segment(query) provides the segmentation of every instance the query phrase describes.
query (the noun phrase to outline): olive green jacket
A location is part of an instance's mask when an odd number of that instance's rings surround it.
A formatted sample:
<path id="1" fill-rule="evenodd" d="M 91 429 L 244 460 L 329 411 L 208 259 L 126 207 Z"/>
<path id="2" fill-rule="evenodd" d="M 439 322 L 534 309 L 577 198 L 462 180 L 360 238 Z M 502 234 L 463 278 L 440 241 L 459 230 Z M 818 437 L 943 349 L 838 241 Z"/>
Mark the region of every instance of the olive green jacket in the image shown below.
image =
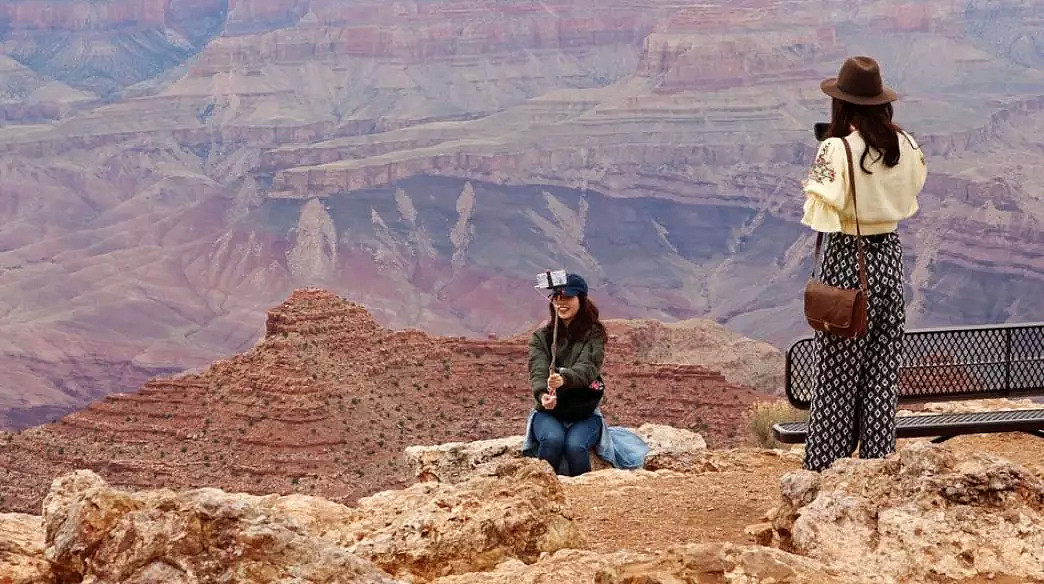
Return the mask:
<path id="1" fill-rule="evenodd" d="M 603 392 L 591 390 L 590 385 L 600 377 L 604 358 L 604 342 L 601 335 L 593 330 L 585 340 L 573 341 L 559 337 L 559 349 L 557 353 L 556 365 L 566 384 L 557 391 L 558 405 L 551 413 L 566 419 L 580 415 L 587 410 L 593 411 L 601 399 Z M 540 402 L 541 396 L 547 393 L 547 383 L 551 358 L 550 340 L 546 336 L 546 326 L 534 332 L 529 343 L 529 372 L 536 410 L 545 411 Z"/>

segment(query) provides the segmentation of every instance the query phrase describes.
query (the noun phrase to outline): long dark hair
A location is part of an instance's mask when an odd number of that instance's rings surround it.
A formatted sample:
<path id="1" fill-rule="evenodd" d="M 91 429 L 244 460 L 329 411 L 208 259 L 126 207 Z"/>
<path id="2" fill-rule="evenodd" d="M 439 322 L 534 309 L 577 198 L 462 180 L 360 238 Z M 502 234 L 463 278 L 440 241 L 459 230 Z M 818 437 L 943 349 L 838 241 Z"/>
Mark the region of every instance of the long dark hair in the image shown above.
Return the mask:
<path id="1" fill-rule="evenodd" d="M 568 325 L 562 320 L 558 320 L 558 339 L 585 340 L 592 334 L 600 336 L 604 343 L 608 340 L 606 329 L 599 319 L 599 310 L 593 301 L 586 294 L 578 294 L 580 304 L 577 314 Z M 549 302 L 549 313 L 550 319 L 544 330 L 549 346 L 552 342 L 556 310 L 553 302 Z"/>
<path id="2" fill-rule="evenodd" d="M 893 111 L 891 103 L 876 105 L 858 105 L 834 98 L 832 105 L 832 118 L 827 133 L 828 137 L 842 138 L 850 134 L 850 126 L 857 128 L 867 145 L 860 158 L 860 168 L 869 175 L 873 173 L 867 169 L 866 162 L 871 155 L 871 148 L 875 151 L 871 162 L 883 159 L 884 164 L 889 167 L 894 167 L 899 163 L 900 153 L 899 134 L 905 131 L 892 121 Z"/>

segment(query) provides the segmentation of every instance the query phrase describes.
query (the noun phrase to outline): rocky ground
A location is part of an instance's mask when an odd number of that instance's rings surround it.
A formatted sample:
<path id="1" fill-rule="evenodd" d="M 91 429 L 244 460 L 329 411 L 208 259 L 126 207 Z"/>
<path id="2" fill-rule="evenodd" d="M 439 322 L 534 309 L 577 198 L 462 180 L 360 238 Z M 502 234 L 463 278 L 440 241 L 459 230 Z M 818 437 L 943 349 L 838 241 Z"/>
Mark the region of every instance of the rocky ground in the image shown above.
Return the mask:
<path id="1" fill-rule="evenodd" d="M 591 550 L 605 552 L 621 549 L 664 550 L 681 543 L 705 541 L 725 541 L 741 544 L 751 541 L 745 528 L 762 520 L 764 513 L 778 503 L 779 495 L 779 480 L 785 474 L 801 467 L 799 454 L 778 456 L 766 453 L 740 455 L 736 464 L 716 472 L 659 476 L 639 481 L 629 481 L 621 477 L 609 496 L 601 481 L 575 480 L 567 482 L 565 490 Z M 1016 462 L 1044 479 L 1044 441 L 1022 434 L 998 434 L 956 437 L 946 443 L 947 448 L 963 453 L 989 453 Z M 915 441 L 899 441 L 901 447 Z"/>
<path id="2" fill-rule="evenodd" d="M 882 461 L 843 460 L 822 474 L 799 470 L 798 452 L 751 449 L 707 450 L 698 435 L 666 427 L 644 426 L 638 430 L 651 444 L 647 471 L 598 470 L 579 478 L 555 478 L 543 462 L 521 458 L 502 447 L 507 439 L 411 448 L 405 456 L 420 481 L 402 490 L 382 492 L 351 507 L 304 495 L 254 497 L 215 490 L 126 492 L 112 487 L 88 470 L 56 479 L 39 516 L 0 514 L 0 570 L 5 584 L 45 584 L 79 581 L 131 584 L 215 582 L 263 584 L 288 581 L 337 583 L 536 584 L 551 579 L 593 584 L 820 583 L 856 584 L 914 582 L 937 584 L 1044 583 L 1044 441 L 1014 434 L 957 438 L 942 447 L 922 440 L 901 442 L 897 455 Z"/>

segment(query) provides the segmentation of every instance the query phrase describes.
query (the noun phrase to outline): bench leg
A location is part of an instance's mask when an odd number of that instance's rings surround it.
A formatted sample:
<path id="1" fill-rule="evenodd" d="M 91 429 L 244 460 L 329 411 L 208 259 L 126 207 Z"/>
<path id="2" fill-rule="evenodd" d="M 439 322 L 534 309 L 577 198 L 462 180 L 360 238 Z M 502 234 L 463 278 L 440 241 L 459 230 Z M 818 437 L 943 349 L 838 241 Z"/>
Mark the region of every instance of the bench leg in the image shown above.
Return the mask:
<path id="1" fill-rule="evenodd" d="M 949 435 L 951 436 L 939 436 L 931 440 L 932 443 L 936 444 L 940 444 L 954 437 L 955 436 Z"/>

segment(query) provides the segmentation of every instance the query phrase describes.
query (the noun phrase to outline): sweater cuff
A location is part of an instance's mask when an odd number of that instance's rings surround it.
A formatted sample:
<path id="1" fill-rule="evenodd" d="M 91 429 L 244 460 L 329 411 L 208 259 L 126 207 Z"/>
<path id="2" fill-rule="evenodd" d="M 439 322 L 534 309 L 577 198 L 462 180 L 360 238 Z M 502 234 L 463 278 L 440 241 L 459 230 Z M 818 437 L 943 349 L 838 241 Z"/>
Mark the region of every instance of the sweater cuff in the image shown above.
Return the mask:
<path id="1" fill-rule="evenodd" d="M 842 231 L 841 219 L 837 211 L 833 208 L 814 195 L 810 194 L 806 199 L 804 206 L 804 214 L 800 222 L 818 232 L 831 233 Z"/>
<path id="2" fill-rule="evenodd" d="M 574 388 L 578 387 L 578 375 L 573 371 L 569 368 L 560 368 L 559 373 L 563 377 L 564 381 L 563 388 Z"/>

